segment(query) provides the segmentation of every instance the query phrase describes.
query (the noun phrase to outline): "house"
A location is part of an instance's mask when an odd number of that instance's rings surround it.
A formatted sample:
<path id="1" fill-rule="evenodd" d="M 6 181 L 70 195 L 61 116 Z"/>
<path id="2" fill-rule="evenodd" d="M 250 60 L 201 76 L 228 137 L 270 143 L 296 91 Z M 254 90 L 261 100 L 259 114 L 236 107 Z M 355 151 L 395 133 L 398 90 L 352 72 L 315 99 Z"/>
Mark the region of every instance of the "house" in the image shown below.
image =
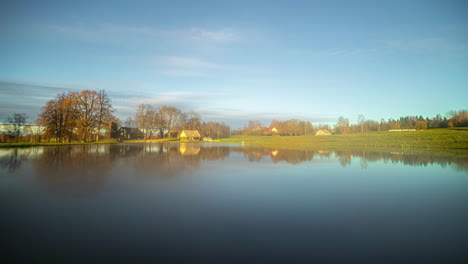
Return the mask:
<path id="1" fill-rule="evenodd" d="M 269 126 L 268 131 L 275 133 L 279 132 L 278 131 L 275 127 L 270 127 Z"/>
<path id="2" fill-rule="evenodd" d="M 179 135 L 179 139 L 182 140 L 200 140 L 201 138 L 200 134 L 199 134 L 198 130 L 183 130 Z"/>
<path id="3" fill-rule="evenodd" d="M 321 129 L 317 131 L 315 135 L 318 136 L 324 136 L 331 135 L 331 132 L 327 130 Z"/>

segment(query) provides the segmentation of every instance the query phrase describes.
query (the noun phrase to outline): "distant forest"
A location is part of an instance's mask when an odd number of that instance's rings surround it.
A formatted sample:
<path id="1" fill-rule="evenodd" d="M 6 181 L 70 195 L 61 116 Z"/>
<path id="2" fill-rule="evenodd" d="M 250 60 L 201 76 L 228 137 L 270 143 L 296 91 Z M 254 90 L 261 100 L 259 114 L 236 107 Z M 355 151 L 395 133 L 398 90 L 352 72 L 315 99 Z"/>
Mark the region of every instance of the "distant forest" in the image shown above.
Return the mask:
<path id="1" fill-rule="evenodd" d="M 365 119 L 364 115 L 359 115 L 357 124 L 350 124 L 349 119 L 342 116 L 340 116 L 334 125 L 324 124 L 313 125 L 311 122 L 294 119 L 283 121 L 273 120 L 268 127 L 263 124 L 259 121 L 249 121 L 247 125 L 243 128 L 235 131 L 235 134 L 250 135 L 268 135 L 301 136 L 314 134 L 319 130 L 326 130 L 336 134 L 359 133 L 373 131 L 384 131 L 404 129 L 413 129 L 417 130 L 441 128 L 460 127 L 468 127 L 468 110 L 461 110 L 457 111 L 449 111 L 448 118 L 439 114 L 432 118 L 419 116 L 406 116 L 395 119 L 392 118 L 387 120 L 383 119 L 379 121 Z M 278 132 L 271 131 L 274 127 Z"/>
<path id="2" fill-rule="evenodd" d="M 259 121 L 248 121 L 247 125 L 240 129 L 234 131 L 223 122 L 209 122 L 203 121 L 201 115 L 193 111 L 183 112 L 176 107 L 167 105 L 161 106 L 141 104 L 135 110 L 135 116 L 122 121 L 115 116 L 110 97 L 104 90 L 99 91 L 86 90 L 82 91 L 58 94 L 55 98 L 47 102 L 36 120 L 28 122 L 29 117 L 22 113 L 15 113 L 6 119 L 1 126 L 0 142 L 91 142 L 103 139 L 116 139 L 120 141 L 132 139 L 145 140 L 168 138 L 176 138 L 182 130 L 197 130 L 202 137 L 220 138 L 229 136 L 233 134 L 265 136 L 279 135 L 288 136 L 296 136 L 313 135 L 319 130 L 325 130 L 335 134 L 358 133 L 373 131 L 386 131 L 396 129 L 414 129 L 418 130 L 427 129 L 457 127 L 468 127 L 468 110 L 450 111 L 445 117 L 439 114 L 432 118 L 419 116 L 407 116 L 394 119 L 376 121 L 365 119 L 364 115 L 359 115 L 357 124 L 350 124 L 349 119 L 341 116 L 334 125 L 324 124 L 315 125 L 308 121 L 293 119 L 284 121 L 274 120 L 267 126 Z"/>

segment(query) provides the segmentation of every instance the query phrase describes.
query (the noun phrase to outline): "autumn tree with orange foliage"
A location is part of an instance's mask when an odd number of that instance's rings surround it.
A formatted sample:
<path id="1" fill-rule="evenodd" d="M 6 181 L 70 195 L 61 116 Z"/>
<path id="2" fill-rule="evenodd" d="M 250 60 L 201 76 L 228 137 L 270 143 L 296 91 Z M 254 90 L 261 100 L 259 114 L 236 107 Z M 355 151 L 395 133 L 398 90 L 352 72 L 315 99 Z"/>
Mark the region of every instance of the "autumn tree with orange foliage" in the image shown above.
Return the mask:
<path id="1" fill-rule="evenodd" d="M 76 140 L 83 142 L 98 140 L 103 128 L 108 130 L 112 120 L 116 120 L 112 113 L 113 109 L 109 97 L 105 91 L 98 92 L 89 90 L 85 90 L 80 92 L 71 92 L 67 94 L 60 94 L 54 99 L 49 101 L 43 108 L 38 120 L 41 125 L 45 126 L 45 135 L 49 140 L 53 138 L 59 143 Z"/>

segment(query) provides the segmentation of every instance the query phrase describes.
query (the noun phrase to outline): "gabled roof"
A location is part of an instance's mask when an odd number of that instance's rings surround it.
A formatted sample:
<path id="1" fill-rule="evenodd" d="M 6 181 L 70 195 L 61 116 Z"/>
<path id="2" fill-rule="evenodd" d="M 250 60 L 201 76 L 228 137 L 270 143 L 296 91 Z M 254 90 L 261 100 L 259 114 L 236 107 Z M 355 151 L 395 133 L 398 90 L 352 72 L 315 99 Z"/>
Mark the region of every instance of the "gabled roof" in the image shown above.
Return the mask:
<path id="1" fill-rule="evenodd" d="M 192 138 L 201 137 L 198 131 L 199 130 L 184 130 L 180 133 L 179 137 L 185 137 Z"/>
<path id="2" fill-rule="evenodd" d="M 317 131 L 315 135 L 317 136 L 326 135 L 331 135 L 331 132 L 327 130 L 323 129 L 321 129 Z"/>

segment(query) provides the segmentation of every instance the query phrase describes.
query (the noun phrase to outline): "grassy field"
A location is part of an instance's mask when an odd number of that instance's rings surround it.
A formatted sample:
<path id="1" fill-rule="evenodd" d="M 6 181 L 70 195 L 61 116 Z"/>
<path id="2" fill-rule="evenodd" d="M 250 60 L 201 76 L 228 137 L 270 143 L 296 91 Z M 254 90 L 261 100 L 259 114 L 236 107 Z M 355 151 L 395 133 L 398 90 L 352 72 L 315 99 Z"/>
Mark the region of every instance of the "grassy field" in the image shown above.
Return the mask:
<path id="1" fill-rule="evenodd" d="M 419 149 L 423 150 L 438 149 L 450 149 L 468 152 L 468 128 L 451 128 L 449 129 L 436 129 L 416 131 L 400 132 L 374 132 L 358 133 L 342 135 L 319 136 L 235 136 L 220 140 L 224 143 L 244 143 L 250 145 L 254 145 L 273 148 L 290 149 L 301 149 L 322 150 L 326 149 L 345 150 L 413 150 Z"/>

